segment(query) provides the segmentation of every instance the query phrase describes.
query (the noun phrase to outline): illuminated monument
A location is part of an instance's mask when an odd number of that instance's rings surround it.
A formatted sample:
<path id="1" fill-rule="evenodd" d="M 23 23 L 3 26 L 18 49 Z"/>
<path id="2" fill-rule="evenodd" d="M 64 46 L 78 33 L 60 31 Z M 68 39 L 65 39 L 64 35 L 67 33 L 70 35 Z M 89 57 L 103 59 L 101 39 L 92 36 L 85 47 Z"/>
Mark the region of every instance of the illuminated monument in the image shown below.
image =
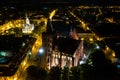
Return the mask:
<path id="1" fill-rule="evenodd" d="M 26 16 L 26 20 L 24 25 L 23 23 L 23 26 L 22 33 L 27 34 L 32 33 L 32 32 L 34 29 L 34 24 L 30 24 L 30 21 L 27 15 Z"/>

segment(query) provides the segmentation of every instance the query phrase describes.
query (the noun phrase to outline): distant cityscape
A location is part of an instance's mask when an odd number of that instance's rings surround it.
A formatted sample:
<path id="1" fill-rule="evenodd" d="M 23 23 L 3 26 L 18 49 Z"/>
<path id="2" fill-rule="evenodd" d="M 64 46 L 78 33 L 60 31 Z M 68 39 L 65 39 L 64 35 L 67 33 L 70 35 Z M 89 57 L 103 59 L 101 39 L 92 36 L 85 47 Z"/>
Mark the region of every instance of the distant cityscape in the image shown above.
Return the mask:
<path id="1" fill-rule="evenodd" d="M 120 28 L 120 5 L 119 7 L 120 2 L 116 0 L 117 1 L 111 1 L 108 3 L 107 1 L 103 2 L 99 0 L 97 1 L 92 0 L 68 1 L 58 1 L 56 2 L 51 0 L 50 2 L 40 1 L 41 3 L 38 3 L 39 1 L 33 2 L 32 0 L 28 1 L 22 0 L 20 1 L 10 0 L 6 3 L 1 3 L 0 12 L 0 45 L 1 43 L 0 50 L 0 80 L 86 80 L 96 80 L 97 77 L 100 77 L 102 79 L 108 79 L 112 80 L 116 79 L 120 79 L 120 56 L 119 52 L 120 48 L 120 32 L 119 34 Z M 79 76 L 74 75 L 75 70 L 79 70 L 78 71 Z M 63 69 L 68 70 L 69 74 L 65 74 Z M 101 74 L 105 72 L 104 78 Z M 94 79 L 92 74 L 96 75 L 95 79 Z M 111 75 L 112 78 L 109 77 L 105 74 Z M 59 79 L 57 76 L 57 71 L 59 75 Z M 76 2 L 72 5 L 71 4 L 72 2 Z M 40 76 L 43 74 L 44 72 L 44 76 Z M 7 0 L 2 0 L 4 2 Z M 10 2 L 11 4 L 7 3 Z M 113 69 L 113 74 L 112 72 Z"/>

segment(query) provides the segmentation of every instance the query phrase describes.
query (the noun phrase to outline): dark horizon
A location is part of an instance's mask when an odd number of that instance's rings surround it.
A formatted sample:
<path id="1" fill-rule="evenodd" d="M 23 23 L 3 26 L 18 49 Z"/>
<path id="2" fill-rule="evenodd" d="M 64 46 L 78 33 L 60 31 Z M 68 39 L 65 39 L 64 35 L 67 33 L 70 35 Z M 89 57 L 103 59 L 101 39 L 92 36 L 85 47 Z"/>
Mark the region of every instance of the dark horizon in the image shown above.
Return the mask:
<path id="1" fill-rule="evenodd" d="M 54 0 L 1 0 L 0 3 L 1 6 L 13 6 L 11 5 L 20 6 L 26 6 L 24 5 L 30 6 L 34 6 L 32 7 L 37 6 L 44 5 L 42 6 L 50 4 L 52 7 L 55 3 L 55 6 L 57 4 L 72 5 L 84 5 L 99 6 L 112 6 L 110 5 L 115 6 L 117 5 L 118 7 L 120 5 L 120 1 L 118 0 L 56 0 L 58 1 Z"/>

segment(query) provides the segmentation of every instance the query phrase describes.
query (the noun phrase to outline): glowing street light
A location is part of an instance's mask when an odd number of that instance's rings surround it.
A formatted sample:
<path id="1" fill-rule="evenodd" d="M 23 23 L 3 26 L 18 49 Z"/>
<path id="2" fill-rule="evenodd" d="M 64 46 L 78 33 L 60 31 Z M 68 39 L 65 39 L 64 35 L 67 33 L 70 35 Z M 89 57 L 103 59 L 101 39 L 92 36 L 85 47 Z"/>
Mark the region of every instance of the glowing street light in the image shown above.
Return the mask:
<path id="1" fill-rule="evenodd" d="M 52 18 L 55 14 L 57 10 L 56 8 L 55 10 L 53 10 L 50 14 L 49 18 L 51 21 Z"/>
<path id="2" fill-rule="evenodd" d="M 100 45 L 99 47 L 97 44 L 96 49 L 100 49 Z"/>
<path id="3" fill-rule="evenodd" d="M 40 53 L 38 54 L 43 54 L 44 53 L 44 49 L 42 48 L 40 48 L 38 52 Z"/>

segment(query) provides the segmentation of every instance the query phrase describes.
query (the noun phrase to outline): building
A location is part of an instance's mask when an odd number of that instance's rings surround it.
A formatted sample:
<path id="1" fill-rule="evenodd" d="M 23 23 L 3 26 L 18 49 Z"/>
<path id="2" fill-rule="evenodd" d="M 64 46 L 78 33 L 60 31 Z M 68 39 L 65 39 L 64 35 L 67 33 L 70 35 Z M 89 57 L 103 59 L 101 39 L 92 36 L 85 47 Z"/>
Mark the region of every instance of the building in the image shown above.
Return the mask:
<path id="1" fill-rule="evenodd" d="M 27 34 L 33 33 L 32 32 L 34 29 L 34 24 L 30 24 L 30 21 L 27 15 L 26 16 L 25 24 L 23 24 L 22 33 Z"/>
<path id="2" fill-rule="evenodd" d="M 43 46 L 41 46 L 45 49 L 45 53 L 41 56 L 43 56 L 41 60 L 42 60 L 42 65 L 47 66 L 46 68 L 50 69 L 50 68 L 54 66 L 58 66 L 62 67 L 62 68 L 66 66 L 69 67 L 78 66 L 83 57 L 85 58 L 87 54 L 88 56 L 88 54 L 92 47 L 88 50 L 89 48 L 85 45 L 89 44 L 91 45 L 94 41 L 95 40 L 95 36 L 94 33 L 93 33 L 89 31 L 85 32 L 82 28 L 81 31 L 78 33 L 77 34 L 75 29 L 69 31 L 72 31 L 70 32 L 70 36 L 66 37 L 59 36 L 53 31 L 52 26 L 50 21 L 48 21 L 47 30 L 46 32 L 42 34 L 42 40 Z M 83 59 L 85 60 L 87 59 Z"/>

